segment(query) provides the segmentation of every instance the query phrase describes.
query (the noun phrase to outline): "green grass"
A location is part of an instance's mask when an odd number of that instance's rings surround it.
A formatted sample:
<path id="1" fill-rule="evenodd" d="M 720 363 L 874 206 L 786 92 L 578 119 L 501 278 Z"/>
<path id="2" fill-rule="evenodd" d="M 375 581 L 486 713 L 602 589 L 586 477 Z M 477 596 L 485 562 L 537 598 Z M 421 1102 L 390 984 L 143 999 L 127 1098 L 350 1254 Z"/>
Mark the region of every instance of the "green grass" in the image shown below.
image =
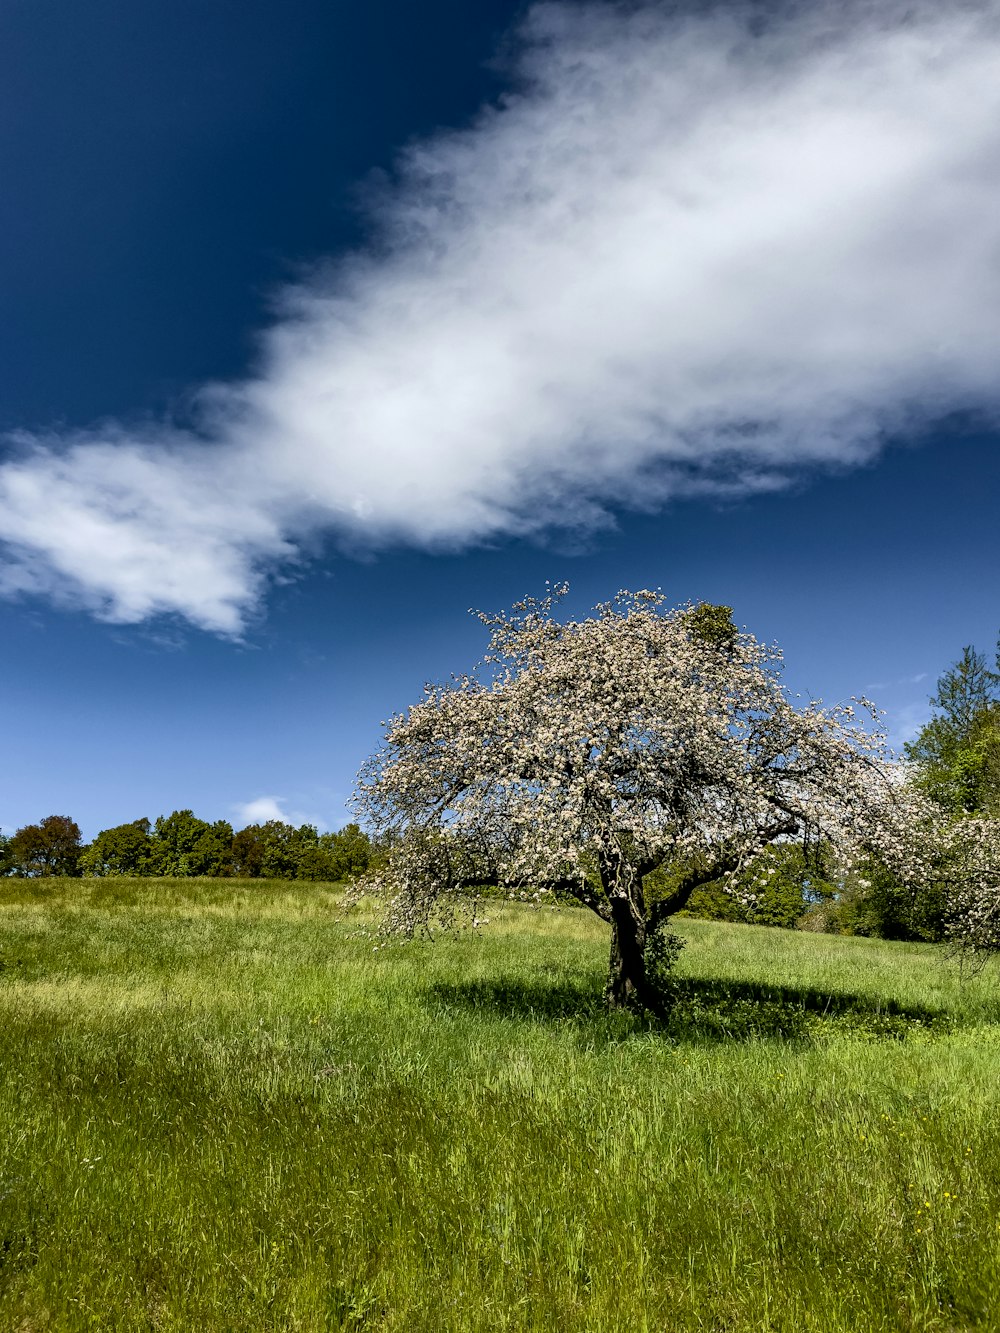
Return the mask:
<path id="1" fill-rule="evenodd" d="M 355 918 L 339 919 L 331 887 L 148 881 L 38 883 L 2 881 L 0 897 L 0 1329 L 349 1330 L 789 1330 L 1000 1329 L 1000 987 L 991 971 L 965 981 L 930 948 L 685 921 L 675 1017 L 666 1031 L 600 1008 L 607 942 L 600 922 L 583 913 L 505 908 L 481 935 L 374 951 Z"/>

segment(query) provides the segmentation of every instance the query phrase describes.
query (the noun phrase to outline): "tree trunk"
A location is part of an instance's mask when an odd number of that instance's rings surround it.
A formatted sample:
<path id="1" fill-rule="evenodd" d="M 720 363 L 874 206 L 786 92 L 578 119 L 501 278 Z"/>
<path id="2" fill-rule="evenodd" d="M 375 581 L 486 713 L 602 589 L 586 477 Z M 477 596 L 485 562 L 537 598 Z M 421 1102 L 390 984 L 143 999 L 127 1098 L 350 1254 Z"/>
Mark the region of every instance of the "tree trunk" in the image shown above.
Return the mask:
<path id="1" fill-rule="evenodd" d="M 611 899 L 612 929 L 608 982 L 605 996 L 610 1009 L 640 1009 L 649 1007 L 649 989 L 646 982 L 645 955 L 646 926 L 642 910 L 637 908 L 625 897 L 615 897 Z"/>

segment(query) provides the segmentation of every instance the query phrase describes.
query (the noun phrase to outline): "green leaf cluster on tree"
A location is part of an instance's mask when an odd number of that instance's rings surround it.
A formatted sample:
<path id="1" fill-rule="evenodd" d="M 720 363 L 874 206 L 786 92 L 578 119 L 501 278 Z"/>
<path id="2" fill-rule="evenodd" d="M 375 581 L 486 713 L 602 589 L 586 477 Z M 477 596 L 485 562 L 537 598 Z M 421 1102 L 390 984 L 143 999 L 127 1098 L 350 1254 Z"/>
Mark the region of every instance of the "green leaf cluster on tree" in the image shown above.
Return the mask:
<path id="1" fill-rule="evenodd" d="M 944 937 L 946 905 L 944 890 L 903 885 L 874 855 L 863 861 L 846 876 L 838 874 L 830 863 L 829 850 L 821 846 L 804 849 L 800 843 L 788 842 L 767 848 L 752 872 L 737 876 L 734 881 L 713 881 L 696 890 L 678 916 L 773 927 L 905 941 L 939 941 Z M 670 895 L 674 881 L 683 878 L 687 868 L 678 866 L 647 876 L 645 890 L 651 902 Z"/>
<path id="2" fill-rule="evenodd" d="M 800 928 L 820 932 L 906 941 L 940 942 L 946 935 L 947 893 L 944 883 L 936 885 L 905 884 L 878 858 L 873 855 L 860 864 L 821 901 L 811 906 L 797 924 Z"/>
<path id="3" fill-rule="evenodd" d="M 676 915 L 790 929 L 795 928 L 809 910 L 830 900 L 836 892 L 827 851 L 821 846 L 803 846 L 801 842 L 775 843 L 764 851 L 752 868 L 730 879 L 710 881 L 693 892 L 686 906 Z M 676 865 L 661 869 L 646 877 L 645 891 L 651 902 L 671 896 L 675 879 L 678 883 L 688 872 L 688 866 Z"/>
<path id="4" fill-rule="evenodd" d="M 170 876 L 221 876 L 231 874 L 234 831 L 229 823 L 221 820 L 211 824 L 196 817 L 191 810 L 182 810 L 156 819 L 151 840 L 153 851 L 148 873 Z"/>
<path id="5" fill-rule="evenodd" d="M 1000 808 L 1000 650 L 991 670 L 984 654 L 967 645 L 958 661 L 941 676 L 931 702 L 936 712 L 905 750 L 914 783 L 934 802 L 953 815 L 996 814 Z"/>
<path id="6" fill-rule="evenodd" d="M 151 874 L 153 844 L 150 836 L 151 826 L 149 819 L 145 818 L 101 831 L 80 857 L 81 874 L 98 876 L 127 876 Z"/>

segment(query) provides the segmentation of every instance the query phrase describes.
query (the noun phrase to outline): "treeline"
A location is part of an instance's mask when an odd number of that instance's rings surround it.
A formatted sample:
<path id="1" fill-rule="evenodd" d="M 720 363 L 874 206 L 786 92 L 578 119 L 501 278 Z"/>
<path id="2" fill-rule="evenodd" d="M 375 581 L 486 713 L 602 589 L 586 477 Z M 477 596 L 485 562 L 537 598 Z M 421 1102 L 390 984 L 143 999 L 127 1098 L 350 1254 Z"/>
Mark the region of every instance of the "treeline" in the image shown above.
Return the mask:
<path id="1" fill-rule="evenodd" d="M 196 876 L 336 881 L 360 875 L 368 868 L 377 852 L 368 836 L 354 823 L 336 832 L 321 833 L 313 825 L 294 826 L 275 820 L 250 825 L 237 831 L 225 820 L 210 823 L 196 817 L 191 810 L 180 810 L 152 822 L 145 818 L 100 831 L 90 844 L 83 844 L 78 824 L 67 816 L 53 815 L 19 829 L 7 838 L 0 833 L 0 874 L 27 877 L 64 876 Z"/>

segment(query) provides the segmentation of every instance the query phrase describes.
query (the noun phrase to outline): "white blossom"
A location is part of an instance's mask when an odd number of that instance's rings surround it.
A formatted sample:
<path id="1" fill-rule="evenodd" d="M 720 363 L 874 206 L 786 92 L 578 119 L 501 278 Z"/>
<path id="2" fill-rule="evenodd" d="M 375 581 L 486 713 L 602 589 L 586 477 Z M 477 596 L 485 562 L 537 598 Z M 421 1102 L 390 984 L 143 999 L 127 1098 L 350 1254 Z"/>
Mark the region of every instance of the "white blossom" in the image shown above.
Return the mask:
<path id="1" fill-rule="evenodd" d="M 746 871 L 770 843 L 794 838 L 835 848 L 845 865 L 873 848 L 912 879 L 939 873 L 945 836 L 927 807 L 899 784 L 874 705 L 862 698 L 832 709 L 815 700 L 796 708 L 781 683 L 781 653 L 732 626 L 728 608 L 688 605 L 670 610 L 656 591 L 622 592 L 587 619 L 559 622 L 553 610 L 566 589 L 562 584 L 541 599 L 525 599 L 508 614 L 479 616 L 490 631 L 490 646 L 480 670 L 425 689 L 423 700 L 388 722 L 384 746 L 363 768 L 355 798 L 362 818 L 392 841 L 387 863 L 364 884 L 383 898 L 386 928 L 407 934 L 476 920 L 475 885 L 487 883 L 515 899 L 572 896 L 612 925 L 611 1001 L 650 1003 L 642 967 L 646 937 L 702 883 Z M 678 868 L 676 889 L 659 903 L 646 903 L 642 878 L 664 864 Z M 995 904 L 987 911 L 980 886 L 961 910 L 965 929 L 998 916 Z M 985 865 L 990 836 L 972 830 L 963 854 L 969 865 Z M 965 877 L 981 886 L 985 870 Z"/>

